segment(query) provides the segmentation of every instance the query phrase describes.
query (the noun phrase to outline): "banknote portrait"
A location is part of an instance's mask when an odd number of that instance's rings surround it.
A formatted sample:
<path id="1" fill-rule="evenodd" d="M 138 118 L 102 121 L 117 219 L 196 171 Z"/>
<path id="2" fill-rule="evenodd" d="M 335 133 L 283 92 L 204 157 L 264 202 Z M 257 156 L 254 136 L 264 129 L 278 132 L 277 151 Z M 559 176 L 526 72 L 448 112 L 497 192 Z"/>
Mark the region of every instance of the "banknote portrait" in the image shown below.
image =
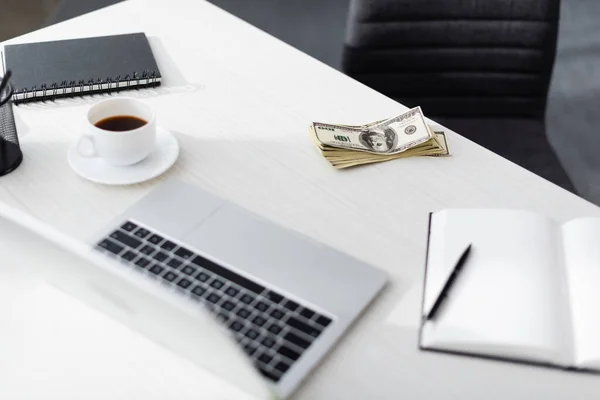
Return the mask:
<path id="1" fill-rule="evenodd" d="M 398 139 L 396 132 L 391 127 L 387 127 L 380 130 L 368 130 L 360 134 L 359 141 L 366 147 L 376 152 L 386 153 L 395 149 Z"/>

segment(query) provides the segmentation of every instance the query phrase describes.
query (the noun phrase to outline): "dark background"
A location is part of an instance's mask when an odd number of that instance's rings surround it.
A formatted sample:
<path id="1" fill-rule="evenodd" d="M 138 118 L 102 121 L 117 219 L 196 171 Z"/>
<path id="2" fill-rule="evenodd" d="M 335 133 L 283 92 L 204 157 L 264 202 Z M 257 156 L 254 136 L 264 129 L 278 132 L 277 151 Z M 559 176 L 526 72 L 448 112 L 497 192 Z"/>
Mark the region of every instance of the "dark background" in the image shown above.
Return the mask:
<path id="1" fill-rule="evenodd" d="M 600 205 L 600 21 L 600 0 L 562 0 L 561 17 L 557 57 L 550 93 L 546 120 L 548 136 L 566 170 L 581 196 Z M 332 67 L 339 69 L 349 0 L 210 0 L 211 2 Z M 0 0 L 0 41 L 118 2 L 117 0 Z"/>

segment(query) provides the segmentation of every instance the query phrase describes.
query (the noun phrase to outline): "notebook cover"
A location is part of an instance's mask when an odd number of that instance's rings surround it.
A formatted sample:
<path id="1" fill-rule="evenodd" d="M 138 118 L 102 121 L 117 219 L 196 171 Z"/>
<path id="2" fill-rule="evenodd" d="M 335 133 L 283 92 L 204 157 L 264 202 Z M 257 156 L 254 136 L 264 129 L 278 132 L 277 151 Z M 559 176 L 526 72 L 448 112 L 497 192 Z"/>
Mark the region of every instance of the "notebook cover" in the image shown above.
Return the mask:
<path id="1" fill-rule="evenodd" d="M 155 72 L 157 78 L 162 77 L 145 33 L 126 34 L 55 41 L 7 45 L 4 49 L 5 68 L 12 70 L 13 75 L 11 81 L 16 93 L 30 91 L 35 87 L 39 91 L 41 86 L 46 85 L 49 89 L 52 84 L 59 85 L 63 82 L 81 81 L 115 79 L 120 76 L 122 80 L 127 75 L 132 77 L 136 74 L 141 77 L 144 72 Z"/>

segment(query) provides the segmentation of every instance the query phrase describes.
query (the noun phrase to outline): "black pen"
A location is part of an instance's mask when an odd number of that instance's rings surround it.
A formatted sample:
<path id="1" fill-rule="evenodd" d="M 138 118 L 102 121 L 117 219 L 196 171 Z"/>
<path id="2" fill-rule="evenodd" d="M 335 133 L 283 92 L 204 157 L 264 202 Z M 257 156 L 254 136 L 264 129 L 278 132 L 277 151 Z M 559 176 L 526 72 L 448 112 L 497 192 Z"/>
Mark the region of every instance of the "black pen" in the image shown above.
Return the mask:
<path id="1" fill-rule="evenodd" d="M 447 295 L 457 277 L 459 272 L 465 264 L 471 249 L 472 244 L 469 244 L 460 257 L 451 274 L 445 284 L 441 292 L 427 316 L 426 319 L 430 320 L 434 318 L 437 311 L 441 305 L 443 301 Z"/>

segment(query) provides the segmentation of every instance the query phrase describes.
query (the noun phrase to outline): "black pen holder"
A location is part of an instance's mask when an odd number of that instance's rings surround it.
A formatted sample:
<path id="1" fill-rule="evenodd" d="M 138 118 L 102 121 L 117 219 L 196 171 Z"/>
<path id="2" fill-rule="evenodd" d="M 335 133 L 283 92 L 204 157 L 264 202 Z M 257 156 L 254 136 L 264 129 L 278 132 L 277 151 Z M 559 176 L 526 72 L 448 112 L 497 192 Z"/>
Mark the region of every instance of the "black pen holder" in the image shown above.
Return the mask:
<path id="1" fill-rule="evenodd" d="M 0 95 L 0 176 L 5 175 L 15 170 L 21 164 L 23 157 L 18 138 L 11 100 L 13 92 L 12 86 L 8 84 Z"/>

